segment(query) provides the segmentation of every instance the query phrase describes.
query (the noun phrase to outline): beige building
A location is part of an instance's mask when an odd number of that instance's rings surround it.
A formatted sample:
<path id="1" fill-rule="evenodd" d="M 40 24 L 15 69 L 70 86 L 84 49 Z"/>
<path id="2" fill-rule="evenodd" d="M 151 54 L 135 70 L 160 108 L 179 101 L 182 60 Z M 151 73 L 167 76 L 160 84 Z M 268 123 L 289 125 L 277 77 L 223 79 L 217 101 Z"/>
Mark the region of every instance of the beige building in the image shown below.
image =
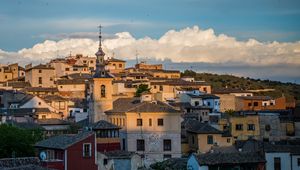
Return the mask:
<path id="1" fill-rule="evenodd" d="M 146 167 L 152 163 L 164 160 L 164 159 L 181 157 L 181 128 L 180 124 L 181 118 L 181 113 L 169 105 L 158 101 L 154 101 L 150 94 L 146 94 L 139 98 L 121 98 L 114 101 L 112 110 L 106 111 L 106 113 L 110 122 L 121 127 L 120 134 L 122 149 L 141 154 L 144 159 Z"/>
<path id="2" fill-rule="evenodd" d="M 43 88 L 45 87 L 24 87 L 26 88 L 22 89 L 22 91 L 28 93 L 26 94 L 30 94 L 38 96 L 42 97 L 40 96 L 55 95 L 59 95 L 59 92 L 57 88 L 55 87 Z"/>
<path id="3" fill-rule="evenodd" d="M 72 58 L 70 59 L 57 59 L 51 60 L 50 64 L 55 70 L 55 76 L 58 78 L 67 75 L 79 73 L 82 74 L 91 74 L 91 71 L 95 69 L 94 68 L 93 66 L 89 67 L 89 62 L 94 62 L 94 58 L 86 59 L 88 60 L 82 60 L 86 62 L 86 64 L 82 63 L 82 61 L 78 59 L 77 60 Z"/>
<path id="4" fill-rule="evenodd" d="M 156 94 L 156 99 L 158 100 L 165 101 L 168 99 L 175 99 L 177 96 L 177 90 L 183 88 L 191 88 L 199 90 L 206 93 L 211 93 L 211 86 L 208 84 L 204 82 L 192 82 L 181 80 L 168 80 L 164 81 L 152 81 L 150 82 L 151 88 L 151 92 L 155 94 Z"/>
<path id="5" fill-rule="evenodd" d="M 226 146 L 230 146 L 233 144 L 233 140 L 231 136 L 226 133 L 215 128 L 211 126 L 207 123 L 202 123 L 196 120 L 188 120 L 183 123 L 186 131 L 186 135 L 188 139 L 189 149 L 191 151 L 199 153 L 205 153 L 209 151 L 210 151 L 213 146 L 218 146 L 222 147 Z"/>
<path id="6" fill-rule="evenodd" d="M 24 72 L 21 71 L 23 71 L 21 67 L 19 67 L 17 63 L 14 64 L 6 65 L 4 65 L 0 66 L 0 82 L 7 82 L 5 81 L 16 79 L 22 76 L 24 76 Z M 18 69 L 20 68 L 20 70 Z"/>
<path id="7" fill-rule="evenodd" d="M 30 83 L 32 87 L 55 87 L 54 80 L 55 82 L 55 69 L 49 65 L 43 65 L 42 64 L 32 67 L 27 67 L 26 70 L 25 82 L 29 82 Z"/>
<path id="8" fill-rule="evenodd" d="M 82 54 L 77 54 L 74 56 L 70 56 L 66 58 L 68 62 L 66 63 L 73 65 L 87 66 L 89 69 L 90 70 L 94 70 L 92 71 L 96 70 L 96 58 L 94 57 L 83 56 Z"/>
<path id="9" fill-rule="evenodd" d="M 108 58 L 106 61 L 106 70 L 107 70 L 111 73 L 118 73 L 125 72 L 125 67 L 126 61 L 114 58 Z"/>
<path id="10" fill-rule="evenodd" d="M 137 69 L 141 69 L 152 70 L 162 70 L 163 68 L 162 64 L 146 64 L 145 62 L 141 62 L 135 65 L 136 70 Z"/>
<path id="11" fill-rule="evenodd" d="M 86 92 L 86 86 L 88 86 L 88 80 L 82 79 L 60 79 L 56 82 L 59 93 L 61 95 L 68 98 L 78 98 L 83 99 L 87 96 L 85 96 Z"/>
<path id="12" fill-rule="evenodd" d="M 136 91 L 139 85 L 144 84 L 148 85 L 148 87 L 150 87 L 150 83 L 147 81 L 139 80 L 141 81 L 134 81 L 118 80 L 114 80 L 113 83 L 113 96 L 114 100 L 121 97 L 134 97 L 136 93 Z"/>
<path id="13" fill-rule="evenodd" d="M 247 96 L 253 96 L 253 93 L 249 91 L 242 90 L 236 89 L 222 89 L 220 90 L 214 90 L 212 93 L 220 97 L 220 111 L 223 112 L 230 110 L 236 111 L 240 110 L 243 106 L 241 102 L 240 103 L 238 97 Z"/>
<path id="14" fill-rule="evenodd" d="M 47 104 L 51 106 L 56 109 L 59 113 L 63 115 L 63 119 L 64 119 L 68 118 L 69 114 L 68 104 L 68 100 L 60 96 L 56 95 L 49 95 L 51 96 L 47 96 L 43 97 L 43 98 Z"/>

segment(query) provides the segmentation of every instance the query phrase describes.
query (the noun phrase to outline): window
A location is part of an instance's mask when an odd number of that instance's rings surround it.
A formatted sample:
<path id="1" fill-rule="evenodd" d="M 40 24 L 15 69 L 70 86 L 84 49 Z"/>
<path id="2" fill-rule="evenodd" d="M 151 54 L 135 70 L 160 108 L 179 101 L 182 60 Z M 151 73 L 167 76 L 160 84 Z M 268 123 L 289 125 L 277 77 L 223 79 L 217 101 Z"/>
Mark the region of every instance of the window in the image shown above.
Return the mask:
<path id="1" fill-rule="evenodd" d="M 108 161 L 109 160 L 105 158 L 103 161 L 103 164 L 106 165 L 107 165 Z"/>
<path id="2" fill-rule="evenodd" d="M 279 157 L 274 157 L 274 170 L 281 170 L 281 158 Z"/>
<path id="3" fill-rule="evenodd" d="M 207 92 L 207 88 L 205 86 L 203 89 L 204 92 Z"/>
<path id="4" fill-rule="evenodd" d="M 142 139 L 137 139 L 137 151 L 145 151 L 145 141 Z"/>
<path id="5" fill-rule="evenodd" d="M 227 143 L 230 143 L 231 142 L 231 138 L 227 138 Z"/>
<path id="6" fill-rule="evenodd" d="M 137 119 L 137 126 L 142 126 L 143 124 L 142 119 Z"/>
<path id="7" fill-rule="evenodd" d="M 164 86 L 160 85 L 159 90 L 162 91 L 163 91 L 163 87 Z"/>
<path id="8" fill-rule="evenodd" d="M 248 124 L 248 131 L 254 131 L 255 129 L 255 125 L 253 124 Z"/>
<path id="9" fill-rule="evenodd" d="M 195 101 L 195 106 L 199 106 L 199 101 Z"/>
<path id="10" fill-rule="evenodd" d="M 254 102 L 254 106 L 258 106 L 258 102 Z"/>
<path id="11" fill-rule="evenodd" d="M 122 64 L 119 64 L 119 68 L 122 68 Z"/>
<path id="12" fill-rule="evenodd" d="M 300 166 L 300 158 L 297 158 L 297 165 Z"/>
<path id="13" fill-rule="evenodd" d="M 55 158 L 55 151 L 53 150 L 47 150 L 47 155 L 46 159 L 49 160 L 54 160 Z"/>
<path id="14" fill-rule="evenodd" d="M 171 140 L 170 139 L 166 139 L 163 141 L 163 145 L 164 151 L 171 151 Z"/>
<path id="15" fill-rule="evenodd" d="M 65 71 L 70 71 L 70 68 L 65 68 Z"/>
<path id="16" fill-rule="evenodd" d="M 243 130 L 243 124 L 236 124 L 236 130 Z"/>
<path id="17" fill-rule="evenodd" d="M 207 138 L 207 144 L 213 144 L 213 136 L 212 135 L 208 135 Z"/>
<path id="18" fill-rule="evenodd" d="M 49 80 L 52 81 L 53 81 L 53 78 L 51 76 Z"/>
<path id="19" fill-rule="evenodd" d="M 248 103 L 248 106 L 252 106 L 252 103 Z"/>
<path id="20" fill-rule="evenodd" d="M 123 145 L 122 149 L 125 150 L 126 150 L 126 148 L 125 144 L 126 144 L 124 137 L 122 140 L 122 147 Z"/>
<path id="21" fill-rule="evenodd" d="M 41 105 L 41 102 L 38 102 L 38 105 Z"/>
<path id="22" fill-rule="evenodd" d="M 39 70 L 39 73 L 42 73 L 42 70 Z"/>
<path id="23" fill-rule="evenodd" d="M 149 126 L 152 126 L 152 119 L 149 119 Z"/>
<path id="24" fill-rule="evenodd" d="M 210 102 L 207 102 L 207 106 L 210 106 L 211 105 Z"/>
<path id="25" fill-rule="evenodd" d="M 105 97 L 105 92 L 106 94 L 105 89 L 105 85 L 101 85 L 101 97 Z"/>
<path id="26" fill-rule="evenodd" d="M 195 144 L 195 138 L 196 137 L 192 136 L 192 144 Z"/>
<path id="27" fill-rule="evenodd" d="M 39 84 L 42 84 L 42 77 L 39 77 L 38 80 Z"/>
<path id="28" fill-rule="evenodd" d="M 42 119 L 46 119 L 46 115 L 42 115 Z"/>
<path id="29" fill-rule="evenodd" d="M 163 119 L 158 119 L 158 126 L 163 126 L 164 122 L 163 123 Z"/>
<path id="30" fill-rule="evenodd" d="M 5 79 L 7 79 L 7 75 L 5 75 Z"/>
<path id="31" fill-rule="evenodd" d="M 154 89 L 158 88 L 156 86 L 156 85 L 154 85 Z"/>
<path id="32" fill-rule="evenodd" d="M 84 143 L 83 146 L 83 157 L 91 157 L 91 143 Z"/>

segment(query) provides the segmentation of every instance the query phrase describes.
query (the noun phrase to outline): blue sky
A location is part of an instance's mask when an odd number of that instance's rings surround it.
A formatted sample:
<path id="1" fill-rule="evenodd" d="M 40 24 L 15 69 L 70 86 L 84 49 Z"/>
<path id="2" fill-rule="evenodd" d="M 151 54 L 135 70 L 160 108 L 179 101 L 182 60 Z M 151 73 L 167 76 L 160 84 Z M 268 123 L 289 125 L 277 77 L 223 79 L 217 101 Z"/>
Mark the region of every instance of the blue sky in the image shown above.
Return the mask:
<path id="1" fill-rule="evenodd" d="M 23 48 L 28 48 L 47 39 L 47 35 L 52 35 L 64 33 L 83 32 L 95 32 L 97 25 L 101 23 L 105 26 L 104 31 L 108 34 L 112 34 L 118 32 L 127 31 L 137 38 L 148 36 L 154 38 L 158 38 L 170 29 L 180 29 L 197 25 L 202 29 L 213 28 L 217 34 L 223 33 L 241 40 L 252 38 L 262 41 L 296 42 L 300 40 L 300 0 L 184 0 L 153 0 L 149 1 L 137 0 L 29 0 L 0 0 L 0 49 L 7 51 L 16 51 Z"/>

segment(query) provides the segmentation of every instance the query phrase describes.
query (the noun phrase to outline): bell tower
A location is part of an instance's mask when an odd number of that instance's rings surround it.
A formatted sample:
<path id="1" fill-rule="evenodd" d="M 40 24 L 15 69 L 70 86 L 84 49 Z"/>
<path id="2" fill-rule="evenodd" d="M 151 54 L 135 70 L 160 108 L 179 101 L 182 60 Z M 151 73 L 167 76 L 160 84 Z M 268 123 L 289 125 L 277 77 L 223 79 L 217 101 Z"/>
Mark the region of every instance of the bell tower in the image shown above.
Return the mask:
<path id="1" fill-rule="evenodd" d="M 89 117 L 91 123 L 97 122 L 100 120 L 106 120 L 106 116 L 104 112 L 108 110 L 111 110 L 113 106 L 112 93 L 113 88 L 112 86 L 112 82 L 113 78 L 110 74 L 106 72 L 105 67 L 105 62 L 104 58 L 105 54 L 103 50 L 102 49 L 102 43 L 101 24 L 99 27 L 99 45 L 98 50 L 95 54 L 97 58 L 96 61 L 96 69 L 95 74 L 94 74 L 90 84 L 90 88 L 92 93 L 91 95 L 91 99 L 89 104 L 90 108 Z"/>

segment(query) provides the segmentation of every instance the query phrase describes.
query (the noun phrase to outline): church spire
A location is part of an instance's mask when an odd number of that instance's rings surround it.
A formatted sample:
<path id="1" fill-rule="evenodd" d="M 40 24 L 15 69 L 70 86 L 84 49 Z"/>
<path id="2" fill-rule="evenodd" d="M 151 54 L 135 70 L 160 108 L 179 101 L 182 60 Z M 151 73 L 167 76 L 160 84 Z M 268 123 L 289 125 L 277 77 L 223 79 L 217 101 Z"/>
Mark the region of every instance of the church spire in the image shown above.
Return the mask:
<path id="1" fill-rule="evenodd" d="M 98 77 L 96 78 L 102 77 L 106 77 L 107 75 L 106 71 L 105 70 L 105 62 L 104 58 L 105 54 L 103 50 L 102 49 L 102 33 L 101 31 L 102 27 L 101 25 L 97 28 L 99 28 L 99 45 L 98 50 L 95 54 L 97 58 L 96 61 L 96 71 L 94 75 L 94 77 Z"/>
<path id="2" fill-rule="evenodd" d="M 97 53 L 95 54 L 97 57 L 98 59 L 98 56 L 103 56 L 104 58 L 105 54 L 104 51 L 102 49 L 102 30 L 101 32 L 102 26 L 100 25 L 98 26 L 99 30 L 99 45 Z"/>

